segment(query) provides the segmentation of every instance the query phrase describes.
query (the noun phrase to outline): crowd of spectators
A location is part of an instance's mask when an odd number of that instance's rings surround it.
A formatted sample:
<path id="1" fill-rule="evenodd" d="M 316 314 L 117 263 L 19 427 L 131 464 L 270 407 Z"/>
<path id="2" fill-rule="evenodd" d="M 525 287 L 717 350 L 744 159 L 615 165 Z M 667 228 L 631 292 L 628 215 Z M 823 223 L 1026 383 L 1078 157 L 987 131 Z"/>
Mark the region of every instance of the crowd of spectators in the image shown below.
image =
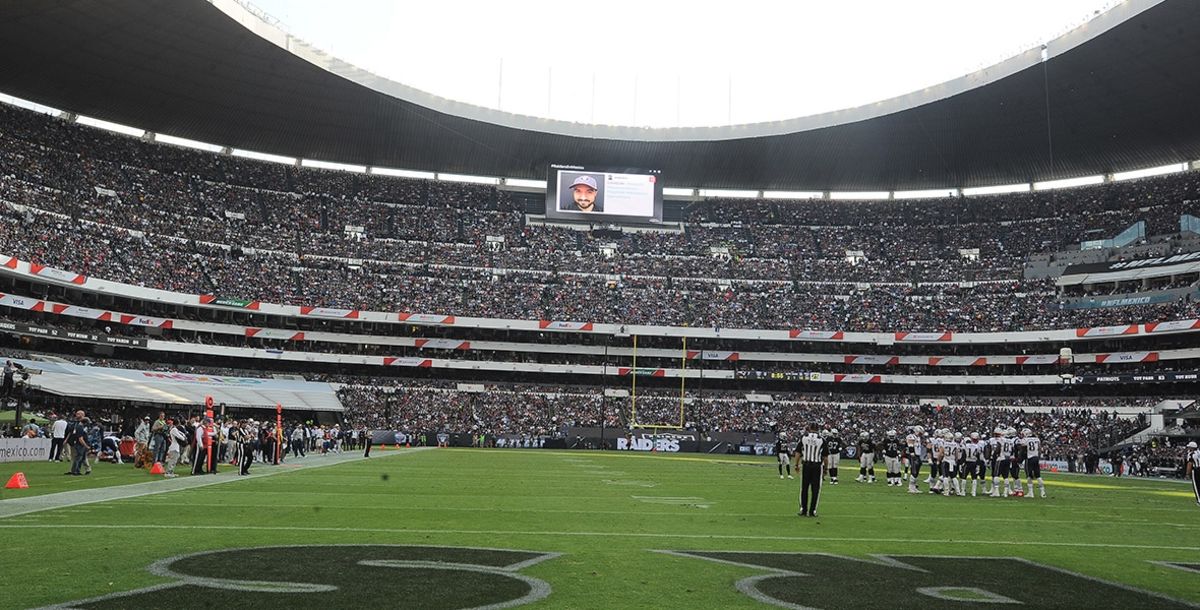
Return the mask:
<path id="1" fill-rule="evenodd" d="M 0 215 L 0 252 L 92 276 L 156 288 L 305 305 L 491 317 L 719 327 L 990 331 L 1074 327 L 1195 316 L 1199 310 L 1190 300 L 1110 309 L 1063 310 L 1051 282 L 1020 279 L 1026 255 L 1055 251 L 1085 239 L 1112 236 L 1140 219 L 1148 222 L 1147 234 L 1174 232 L 1181 213 L 1195 213 L 1200 197 L 1200 176 L 1191 173 L 1063 191 L 938 200 L 862 202 L 709 200 L 689 205 L 679 230 L 596 234 L 562 227 L 526 225 L 524 204 L 493 187 L 300 168 L 147 143 L 13 108 L 0 106 L 0 199 L 9 204 Z"/>
<path id="2" fill-rule="evenodd" d="M 1142 417 L 1119 417 L 1114 409 L 1152 406 L 1149 400 L 1099 398 L 1078 400 L 1030 397 L 1008 398 L 950 397 L 945 404 L 921 403 L 917 397 L 903 396 L 775 394 L 771 402 L 753 402 L 743 394 L 717 392 L 686 396 L 682 402 L 676 392 L 648 391 L 633 397 L 601 397 L 599 390 L 550 386 L 517 385 L 489 386 L 479 393 L 447 387 L 360 379 L 338 391 L 350 423 L 371 428 L 433 430 L 455 433 L 565 437 L 571 427 L 611 427 L 668 426 L 707 433 L 726 432 L 750 434 L 784 432 L 796 433 L 809 423 L 840 429 L 851 435 L 864 430 L 877 437 L 889 430 L 903 430 L 914 425 L 990 435 L 996 425 L 1033 428 L 1046 443 L 1046 459 L 1061 459 L 1113 446 L 1147 425 Z"/>

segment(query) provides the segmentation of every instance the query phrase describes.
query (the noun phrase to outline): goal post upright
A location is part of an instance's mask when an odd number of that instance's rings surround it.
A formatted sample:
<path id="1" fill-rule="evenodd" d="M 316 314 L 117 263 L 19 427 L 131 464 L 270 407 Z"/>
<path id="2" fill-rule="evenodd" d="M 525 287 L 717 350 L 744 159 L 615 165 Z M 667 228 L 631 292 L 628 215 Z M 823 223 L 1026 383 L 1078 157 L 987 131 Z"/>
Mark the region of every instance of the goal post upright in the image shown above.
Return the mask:
<path id="1" fill-rule="evenodd" d="M 686 372 L 687 359 L 688 355 L 686 343 L 687 343 L 686 334 L 682 339 L 682 351 L 681 358 L 680 381 L 679 412 L 679 428 L 683 429 L 685 420 L 685 394 Z"/>
<path id="2" fill-rule="evenodd" d="M 636 390 L 637 370 L 637 334 L 632 335 L 633 343 L 631 377 L 631 427 L 637 426 Z"/>

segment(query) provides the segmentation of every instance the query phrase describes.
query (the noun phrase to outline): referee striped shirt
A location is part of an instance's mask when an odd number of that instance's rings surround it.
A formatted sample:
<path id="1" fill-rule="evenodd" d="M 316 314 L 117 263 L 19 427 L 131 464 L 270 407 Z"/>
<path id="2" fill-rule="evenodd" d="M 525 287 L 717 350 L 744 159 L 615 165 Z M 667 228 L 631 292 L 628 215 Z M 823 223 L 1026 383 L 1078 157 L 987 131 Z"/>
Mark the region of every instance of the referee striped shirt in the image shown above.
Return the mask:
<path id="1" fill-rule="evenodd" d="M 801 440 L 800 445 L 802 460 L 809 463 L 817 463 L 822 461 L 822 446 L 824 442 L 816 433 L 807 433 Z"/>

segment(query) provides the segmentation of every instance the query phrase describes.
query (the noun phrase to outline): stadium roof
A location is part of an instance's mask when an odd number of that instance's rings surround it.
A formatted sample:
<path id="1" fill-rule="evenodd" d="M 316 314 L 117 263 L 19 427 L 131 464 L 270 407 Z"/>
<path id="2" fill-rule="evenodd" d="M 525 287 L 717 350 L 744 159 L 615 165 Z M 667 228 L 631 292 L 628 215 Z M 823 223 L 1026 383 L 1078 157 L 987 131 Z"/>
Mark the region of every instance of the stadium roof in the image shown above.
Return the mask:
<path id="1" fill-rule="evenodd" d="M 320 53 L 226 0 L 63 0 L 52 2 L 0 1 L 0 91 L 36 102 L 151 131 L 237 148 L 297 157 L 383 167 L 544 180 L 548 162 L 658 168 L 671 186 L 717 188 L 859 190 L 965 187 L 1050 180 L 1200 159 L 1200 122 L 1194 118 L 1200 95 L 1195 69 L 1200 63 L 1200 5 L 1193 0 L 1130 0 L 1064 36 L 1036 49 L 977 73 L 926 90 L 864 107 L 787 121 L 728 127 L 652 129 L 587 125 L 520 116 L 443 100 L 373 75 Z"/>

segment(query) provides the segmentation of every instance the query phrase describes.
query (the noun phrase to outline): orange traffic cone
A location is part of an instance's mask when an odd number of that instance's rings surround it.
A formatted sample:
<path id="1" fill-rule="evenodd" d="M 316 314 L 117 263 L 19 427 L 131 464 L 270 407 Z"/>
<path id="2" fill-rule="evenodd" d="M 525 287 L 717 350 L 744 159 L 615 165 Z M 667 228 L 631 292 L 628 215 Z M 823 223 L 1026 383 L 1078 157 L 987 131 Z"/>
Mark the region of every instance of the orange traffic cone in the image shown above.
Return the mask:
<path id="1" fill-rule="evenodd" d="M 23 472 L 14 473 L 5 486 L 6 489 L 25 489 L 29 487 L 25 476 Z"/>
<path id="2" fill-rule="evenodd" d="M 165 474 L 162 464 L 159 462 L 155 462 L 149 472 L 150 474 L 155 475 L 160 475 Z"/>

